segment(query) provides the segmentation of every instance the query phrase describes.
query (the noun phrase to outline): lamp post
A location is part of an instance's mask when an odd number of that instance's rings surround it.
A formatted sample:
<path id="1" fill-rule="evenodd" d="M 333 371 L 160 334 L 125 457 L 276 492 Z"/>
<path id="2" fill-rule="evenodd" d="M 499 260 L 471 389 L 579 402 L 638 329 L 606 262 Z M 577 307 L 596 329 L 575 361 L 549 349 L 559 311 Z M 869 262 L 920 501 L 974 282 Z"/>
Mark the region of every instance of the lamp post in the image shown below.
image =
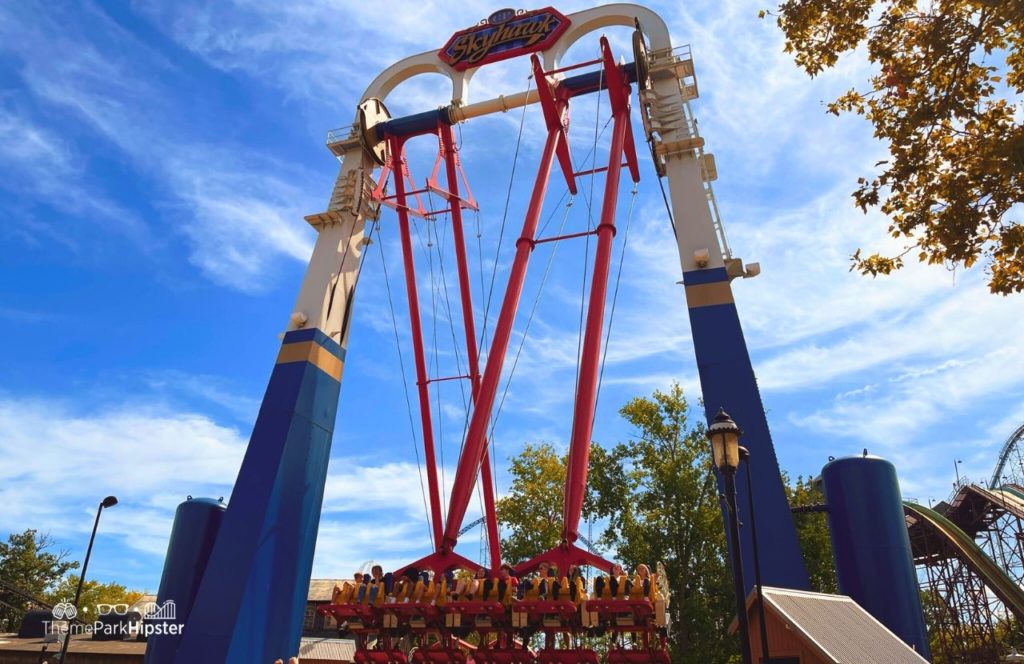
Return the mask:
<path id="1" fill-rule="evenodd" d="M 115 506 L 119 502 L 115 496 L 107 496 L 100 503 L 97 512 L 87 549 L 74 600 L 75 614 L 77 615 L 79 602 L 85 576 L 98 526 L 99 520 L 103 509 Z M 58 661 L 62 664 L 64 664 L 71 634 L 71 620 L 68 620 L 68 628 L 61 649 Z"/>
<path id="2" fill-rule="evenodd" d="M 954 459 L 954 465 L 956 476 L 956 488 L 959 488 L 961 481 L 959 473 L 959 467 L 961 463 L 962 465 L 962 460 L 958 459 Z"/>
<path id="3" fill-rule="evenodd" d="M 761 658 L 762 663 L 771 661 L 769 652 L 761 574 L 759 559 L 759 553 L 752 483 L 752 467 L 750 461 L 750 451 L 745 447 L 739 446 L 740 458 L 747 461 L 748 505 L 749 503 L 753 558 L 758 609 L 758 615 L 760 624 Z"/>
<path id="4" fill-rule="evenodd" d="M 728 527 L 731 543 L 734 589 L 737 603 L 741 650 L 743 664 L 753 664 L 751 654 L 749 640 L 749 624 L 746 610 L 737 506 L 737 498 L 735 475 L 740 462 L 739 437 L 742 431 L 721 407 L 708 429 L 707 434 L 712 444 L 713 462 L 716 468 L 722 473 L 725 483 L 725 497 L 728 509 Z"/>

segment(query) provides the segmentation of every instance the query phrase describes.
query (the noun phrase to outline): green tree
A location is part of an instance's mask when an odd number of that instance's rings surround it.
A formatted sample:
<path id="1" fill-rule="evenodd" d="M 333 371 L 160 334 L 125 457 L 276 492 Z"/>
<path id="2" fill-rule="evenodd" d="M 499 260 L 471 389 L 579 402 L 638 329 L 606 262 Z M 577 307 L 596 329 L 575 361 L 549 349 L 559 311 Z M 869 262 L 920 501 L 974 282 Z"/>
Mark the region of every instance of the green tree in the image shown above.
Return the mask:
<path id="1" fill-rule="evenodd" d="M 904 249 L 895 255 L 854 253 L 852 268 L 871 275 L 887 274 L 901 267 L 908 253 L 924 263 L 969 267 L 983 257 L 988 266 L 990 291 L 1003 294 L 1024 291 L 1024 228 L 1019 224 L 1020 205 L 1024 200 L 1024 132 L 1021 97 L 1024 92 L 1024 4 L 1019 0 L 945 0 L 923 3 L 916 0 L 784 0 L 774 14 L 786 38 L 785 50 L 794 54 L 796 63 L 812 76 L 834 66 L 841 55 L 864 45 L 875 72 L 861 89 L 852 89 L 827 106 L 830 113 L 855 112 L 873 124 L 875 136 L 888 144 L 891 158 L 877 163 L 878 173 L 861 178 L 853 197 L 861 209 L 877 206 L 890 218 L 889 234 L 904 241 Z"/>
<path id="2" fill-rule="evenodd" d="M 596 516 L 608 518 L 608 526 L 600 541 L 617 552 L 622 562 L 631 569 L 640 563 L 665 563 L 671 594 L 672 627 L 670 633 L 673 662 L 726 662 L 736 651 L 735 641 L 726 634 L 735 610 L 717 487 L 711 467 L 703 422 L 690 423 L 689 406 L 680 386 L 675 383 L 667 392 L 655 391 L 651 398 L 633 398 L 619 412 L 636 430 L 630 441 L 618 444 L 594 465 L 592 476 Z"/>
<path id="3" fill-rule="evenodd" d="M 736 641 L 726 633 L 729 624 L 736 615 L 720 503 L 703 421 L 691 424 L 689 406 L 681 388 L 675 384 L 666 392 L 655 391 L 651 398 L 634 398 L 619 411 L 636 430 L 631 439 L 609 450 L 595 443 L 591 446 L 588 491 L 583 512 L 608 522 L 598 544 L 617 553 L 618 559 L 630 570 L 640 563 L 664 562 L 670 580 L 672 625 L 669 637 L 674 663 L 725 662 L 739 656 Z M 507 495 L 497 502 L 497 513 L 506 535 L 502 542 L 503 556 L 518 563 L 558 544 L 562 526 L 562 500 L 567 460 L 549 444 L 529 444 L 511 462 L 512 481 Z M 823 592 L 834 592 L 836 582 L 827 527 L 823 513 L 796 516 L 798 533 L 813 586 Z M 786 482 L 788 498 L 794 507 L 823 503 L 821 492 L 810 479 L 798 477 L 795 483 Z M 601 643 L 589 644 L 600 651 Z"/>
<path id="4" fill-rule="evenodd" d="M 68 551 L 52 551 L 55 542 L 47 535 L 30 529 L 20 533 L 10 534 L 7 543 L 0 543 L 0 580 L 12 585 L 27 594 L 41 599 L 46 596 L 46 592 L 59 582 L 69 571 L 78 567 L 78 562 L 67 560 Z M 28 600 L 12 593 L 2 593 L 4 604 L 0 604 L 0 622 L 6 619 L 9 629 L 17 630 L 25 613 L 32 605 Z"/>
<path id="5" fill-rule="evenodd" d="M 143 596 L 143 592 L 131 590 L 118 583 L 103 583 L 93 580 L 87 580 L 83 585 L 78 605 L 80 618 L 85 621 L 95 620 L 97 616 L 97 604 L 132 604 Z M 70 574 L 60 581 L 48 594 L 50 604 L 55 604 L 62 601 L 73 602 L 80 576 Z"/>
<path id="6" fill-rule="evenodd" d="M 824 593 L 838 593 L 837 579 L 832 553 L 831 539 L 826 514 L 822 512 L 809 512 L 794 515 L 795 526 L 809 576 L 812 589 Z M 798 476 L 794 484 L 786 478 L 785 485 L 788 500 L 791 507 L 804 507 L 825 504 L 825 499 L 820 487 L 809 478 Z"/>
<path id="7" fill-rule="evenodd" d="M 561 538 L 564 487 L 568 456 L 558 454 L 550 443 L 527 444 L 519 455 L 512 458 L 510 470 L 512 481 L 507 494 L 496 502 L 496 513 L 499 521 L 505 528 L 507 536 L 501 540 L 502 554 L 506 561 L 516 564 L 557 546 Z M 585 518 L 590 510 L 586 508 L 592 502 L 588 498 L 584 511 Z M 594 462 L 592 451 L 591 467 Z"/>

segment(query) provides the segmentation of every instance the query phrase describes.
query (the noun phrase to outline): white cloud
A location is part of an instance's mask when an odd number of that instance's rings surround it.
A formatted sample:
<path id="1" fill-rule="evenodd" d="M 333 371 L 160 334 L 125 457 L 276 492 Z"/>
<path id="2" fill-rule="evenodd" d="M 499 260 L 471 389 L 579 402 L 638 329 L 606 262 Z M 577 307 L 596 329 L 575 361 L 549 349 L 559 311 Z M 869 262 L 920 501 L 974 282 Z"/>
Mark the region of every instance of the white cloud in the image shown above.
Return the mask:
<path id="1" fill-rule="evenodd" d="M 343 108 L 349 109 L 375 74 L 403 57 L 439 48 L 449 35 L 484 18 L 494 10 L 493 5 L 477 0 L 461 4 L 457 13 L 448 4 L 435 0 L 373 4 L 343 0 L 319 0 L 307 3 L 264 3 L 241 0 L 225 3 L 185 2 L 168 5 L 147 0 L 135 2 L 135 9 L 182 46 L 197 54 L 212 66 L 230 72 L 242 72 L 251 77 L 266 79 L 292 97 L 315 103 L 342 98 L 353 100 Z M 425 102 L 427 106 L 409 108 L 408 102 L 399 100 L 396 107 L 412 113 L 450 100 L 450 88 L 438 77 L 424 77 L 437 79 L 432 83 L 415 82 L 404 88 L 405 96 Z M 476 100 L 504 79 L 504 67 L 499 66 L 480 79 Z M 572 2 L 560 8 L 564 12 L 585 7 L 583 2 Z M 350 110 L 344 110 L 339 124 L 348 123 Z M 511 68 L 525 77 L 527 70 Z M 355 71 L 363 72 L 361 77 L 352 76 Z M 375 48 L 367 49 L 363 44 L 373 44 Z"/>
<path id="2" fill-rule="evenodd" d="M 33 125 L 28 119 L 21 117 L 8 104 L 0 109 L 0 158 L 11 163 L 25 166 L 40 171 L 54 171 L 64 175 L 73 169 L 68 148 L 59 138 L 48 131 Z"/>
<path id="3" fill-rule="evenodd" d="M 155 73 L 165 73 L 171 66 L 98 10 L 86 8 L 88 28 L 70 24 L 69 19 L 44 13 L 27 16 L 13 10 L 3 16 L 16 36 L 1 48 L 13 52 L 22 63 L 19 69 L 23 81 L 41 101 L 85 121 L 105 139 L 132 157 L 139 172 L 159 182 L 150 193 L 154 197 L 171 196 L 163 207 L 173 224 L 192 244 L 191 260 L 212 280 L 246 291 L 264 290 L 283 257 L 305 262 L 312 250 L 312 233 L 301 220 L 303 215 L 321 208 L 327 187 L 315 195 L 298 184 L 311 178 L 293 166 L 250 154 L 244 146 L 210 143 L 192 137 L 189 125 L 180 121 L 173 90 L 163 87 Z M 42 194 L 70 196 L 79 207 L 83 202 L 106 207 L 107 216 L 124 221 L 134 219 L 104 198 L 79 194 L 83 188 L 62 190 L 71 166 L 53 132 L 13 124 L 17 118 L 0 121 L 0 136 L 14 131 L 34 138 L 12 156 L 41 161 L 35 181 L 43 188 Z"/>
<path id="4" fill-rule="evenodd" d="M 191 261 L 215 281 L 245 291 L 263 291 L 282 256 L 303 262 L 308 261 L 313 246 L 314 232 L 301 220 L 315 205 L 308 194 L 293 184 L 293 180 L 275 176 L 270 168 L 260 171 L 248 166 L 219 162 L 211 152 L 197 154 L 191 150 L 170 160 L 168 173 L 177 195 L 185 203 L 186 213 L 183 231 L 190 237 L 193 247 Z"/>
<path id="5" fill-rule="evenodd" d="M 223 427 L 200 414 L 159 409 L 111 407 L 85 412 L 72 403 L 47 399 L 0 396 L 0 442 L 6 462 L 0 467 L 0 499 L 5 504 L 6 525 L 13 530 L 40 527 L 66 542 L 72 533 L 82 537 L 89 532 L 95 507 L 105 495 L 116 495 L 121 503 L 104 516 L 103 534 L 119 539 L 123 545 L 142 553 L 162 556 L 166 549 L 174 507 L 187 495 L 227 495 L 240 462 L 245 443 L 236 430 Z M 159 495 L 165 502 L 152 502 Z"/>
<path id="6" fill-rule="evenodd" d="M 90 184 L 86 168 L 86 159 L 63 138 L 53 131 L 42 126 L 11 100 L 0 97 L 0 166 L 4 167 L 6 175 L 0 186 L 17 196 L 31 195 L 63 213 L 80 214 L 84 212 L 97 218 L 105 227 L 115 229 L 136 242 L 137 247 L 145 248 L 146 231 L 134 213 L 113 201 L 104 191 Z M 24 209 L 10 210 L 8 231 L 14 233 L 29 245 L 38 245 L 41 237 L 63 245 L 78 253 L 81 249 L 69 236 L 66 220 L 62 220 L 61 229 L 53 228 L 47 216 L 34 214 Z"/>
<path id="7" fill-rule="evenodd" d="M 86 410 L 69 401 L 0 396 L 0 448 L 7 462 L 0 467 L 0 498 L 5 506 L 6 524 L 12 531 L 35 527 L 52 533 L 62 545 L 88 534 L 98 501 L 110 493 L 119 497 L 120 504 L 104 513 L 101 535 L 134 552 L 128 559 L 159 561 L 166 551 L 175 508 L 188 495 L 228 498 L 247 443 L 238 430 L 225 426 L 204 415 L 163 405 L 101 406 Z M 336 456 L 331 459 L 317 550 L 316 568 L 323 577 L 353 569 L 370 557 L 396 567 L 431 551 L 425 519 L 420 471 L 410 462 L 373 463 L 356 457 Z M 156 386 L 163 393 L 174 380 L 187 390 L 203 377 L 166 376 Z M 152 589 L 158 584 L 159 562 L 137 575 Z M 446 497 L 451 495 L 454 466 L 444 472 Z M 466 523 L 480 515 L 475 497 L 467 513 Z M 101 564 L 97 568 L 117 577 L 118 571 Z M 213 396 L 223 401 L 225 395 L 219 392 Z"/>
<path id="8" fill-rule="evenodd" d="M 197 399 L 205 411 L 211 405 L 224 411 L 241 421 L 248 423 L 254 422 L 261 403 L 257 397 L 239 395 L 240 389 L 235 382 L 221 376 L 205 374 L 190 374 L 179 371 L 171 370 L 147 374 L 143 379 L 149 389 L 180 410 L 179 401 Z"/>

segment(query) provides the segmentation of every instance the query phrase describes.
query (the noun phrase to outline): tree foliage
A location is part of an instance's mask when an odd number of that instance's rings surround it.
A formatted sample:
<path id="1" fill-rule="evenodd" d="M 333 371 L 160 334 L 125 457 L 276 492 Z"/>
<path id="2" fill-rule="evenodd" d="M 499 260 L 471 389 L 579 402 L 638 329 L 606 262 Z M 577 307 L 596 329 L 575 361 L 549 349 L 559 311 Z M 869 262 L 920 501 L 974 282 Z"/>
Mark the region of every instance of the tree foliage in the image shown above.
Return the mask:
<path id="1" fill-rule="evenodd" d="M 811 588 L 815 591 L 825 593 L 838 593 L 838 584 L 833 560 L 831 540 L 826 514 L 821 511 L 793 515 L 799 541 L 810 580 Z M 812 479 L 798 476 L 795 482 L 785 481 L 785 488 L 790 507 L 802 507 L 825 504 L 825 498 L 819 486 L 814 483 Z"/>
<path id="2" fill-rule="evenodd" d="M 600 541 L 618 552 L 618 556 L 627 567 L 664 561 L 671 591 L 672 628 L 670 634 L 674 663 L 726 661 L 737 650 L 733 639 L 727 635 L 727 627 L 735 612 L 719 499 L 703 423 L 689 421 L 689 406 L 680 386 L 675 383 L 668 392 L 655 391 L 651 398 L 634 398 L 619 411 L 636 430 L 631 440 L 617 444 L 592 474 L 596 515 L 608 518 L 608 526 Z"/>
<path id="3" fill-rule="evenodd" d="M 506 561 L 517 564 L 537 554 L 555 547 L 560 541 L 562 529 L 562 508 L 567 460 L 565 456 L 559 456 L 551 444 L 527 444 L 519 455 L 511 459 L 512 482 L 507 495 L 496 502 L 497 519 L 506 527 L 507 537 L 501 541 L 502 554 Z"/>
<path id="4" fill-rule="evenodd" d="M 1019 218 L 1024 195 L 1024 104 L 1024 2 L 1014 0 L 784 0 L 774 14 L 786 38 L 785 51 L 793 53 L 796 63 L 812 76 L 835 65 L 841 55 L 864 45 L 875 71 L 863 89 L 852 89 L 827 106 L 834 115 L 849 111 L 863 116 L 873 124 L 875 136 L 888 144 L 892 158 L 875 164 L 879 172 L 861 179 L 853 197 L 862 210 L 877 206 L 890 218 L 889 234 L 906 242 L 903 250 L 895 255 L 854 253 L 852 268 L 871 275 L 887 274 L 901 267 L 908 253 L 924 263 L 969 267 L 983 257 L 988 266 L 990 291 L 1003 294 L 1024 291 L 1024 231 Z"/>
<path id="5" fill-rule="evenodd" d="M 631 399 L 619 412 L 635 429 L 631 438 L 608 449 L 597 444 L 591 446 L 588 490 L 583 511 L 605 525 L 598 543 L 604 551 L 616 551 L 616 558 L 630 571 L 640 564 L 664 563 L 669 576 L 671 625 L 670 644 L 674 663 L 726 662 L 738 656 L 737 642 L 726 633 L 735 611 L 720 500 L 702 420 L 691 422 L 688 403 L 679 385 L 673 385 L 667 392 L 655 391 L 651 397 Z M 506 496 L 497 502 L 498 517 L 507 536 L 502 540 L 503 555 L 517 563 L 555 546 L 560 538 L 566 459 L 549 444 L 528 445 L 511 462 L 512 483 Z M 798 517 L 797 529 L 814 589 L 834 593 L 836 585 L 825 515 L 808 514 Z M 810 480 L 799 477 L 794 484 L 787 481 L 787 494 L 793 506 L 823 503 L 821 492 Z"/>
<path id="6" fill-rule="evenodd" d="M 78 562 L 67 560 L 68 551 L 53 551 L 54 541 L 47 535 L 30 529 L 20 533 L 10 534 L 7 543 L 0 543 L 0 580 L 13 585 L 25 593 L 41 599 L 45 598 L 47 591 L 56 585 L 69 571 L 78 567 Z M 17 630 L 24 614 L 31 606 L 27 599 L 5 592 L 2 598 L 8 606 L 0 604 L 0 621 L 6 620 L 9 629 Z"/>
<path id="7" fill-rule="evenodd" d="M 95 620 L 97 616 L 97 604 L 132 604 L 143 596 L 142 592 L 129 589 L 125 586 L 114 582 L 104 583 L 93 580 L 86 580 L 83 586 L 78 604 L 80 618 L 86 621 Z M 48 594 L 49 604 L 55 604 L 63 601 L 68 602 L 73 601 L 79 580 L 79 576 L 71 574 L 62 579 Z"/>

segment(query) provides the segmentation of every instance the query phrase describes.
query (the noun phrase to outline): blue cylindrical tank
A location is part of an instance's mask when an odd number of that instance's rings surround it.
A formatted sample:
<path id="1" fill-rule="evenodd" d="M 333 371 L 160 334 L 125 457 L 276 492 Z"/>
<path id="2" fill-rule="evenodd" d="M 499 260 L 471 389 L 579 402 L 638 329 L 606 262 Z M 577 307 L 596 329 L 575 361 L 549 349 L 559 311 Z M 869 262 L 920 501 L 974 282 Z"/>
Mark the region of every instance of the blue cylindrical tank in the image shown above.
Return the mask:
<path id="1" fill-rule="evenodd" d="M 206 498 L 190 498 L 179 505 L 176 511 L 157 597 L 157 604 L 161 614 L 159 619 L 145 620 L 144 624 L 154 631 L 148 637 L 145 664 L 172 664 L 181 638 L 181 628 L 185 623 L 190 612 L 226 509 L 223 501 Z M 173 600 L 173 609 L 168 609 L 168 600 Z"/>
<path id="2" fill-rule="evenodd" d="M 927 659 L 931 659 L 917 581 L 895 467 L 887 460 L 868 454 L 862 456 L 833 460 L 822 469 L 822 477 L 828 510 L 834 557 L 840 592 L 849 596 L 890 630 Z"/>

